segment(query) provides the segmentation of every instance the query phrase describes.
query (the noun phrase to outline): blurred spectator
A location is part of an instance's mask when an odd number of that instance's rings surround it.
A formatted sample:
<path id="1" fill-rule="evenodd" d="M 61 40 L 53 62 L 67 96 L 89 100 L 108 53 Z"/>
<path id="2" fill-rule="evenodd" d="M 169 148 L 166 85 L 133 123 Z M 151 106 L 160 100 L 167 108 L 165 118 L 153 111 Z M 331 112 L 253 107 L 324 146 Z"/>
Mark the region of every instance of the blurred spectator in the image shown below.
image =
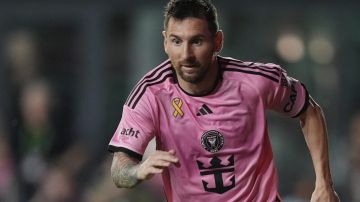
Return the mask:
<path id="1" fill-rule="evenodd" d="M 24 154 L 28 152 L 41 152 L 46 153 L 50 151 L 52 144 L 52 140 L 54 137 L 54 133 L 50 117 L 51 108 L 51 98 L 49 85 L 44 81 L 34 81 L 25 86 L 21 93 L 20 104 L 22 123 L 20 134 L 21 153 Z"/>
<path id="2" fill-rule="evenodd" d="M 351 161 L 350 170 L 350 189 L 352 201 L 360 201 L 360 111 L 353 116 L 350 126 L 350 143 L 351 147 L 350 154 Z"/>
<path id="3" fill-rule="evenodd" d="M 17 141 L 16 141 L 18 153 L 21 188 L 21 192 L 24 196 L 26 198 L 30 197 L 34 192 L 39 183 L 43 177 L 48 165 L 48 161 L 52 158 L 55 133 L 50 117 L 51 109 L 51 98 L 49 85 L 44 81 L 39 80 L 37 81 L 33 81 L 24 87 L 20 95 L 20 122 L 17 128 Z"/>
<path id="4" fill-rule="evenodd" d="M 19 95 L 22 88 L 29 82 L 35 79 L 39 74 L 39 57 L 37 44 L 34 33 L 25 29 L 21 29 L 9 32 L 5 38 L 4 43 L 4 66 L 3 75 L 0 75 L 3 96 L 1 97 L 3 106 L 2 106 L 5 111 L 6 115 L 12 122 L 13 126 L 16 126 L 19 111 L 18 104 Z"/>
<path id="5" fill-rule="evenodd" d="M 48 76 L 44 75 L 40 67 L 43 62 L 43 55 L 40 50 L 40 41 L 37 40 L 38 33 L 26 28 L 8 32 L 4 42 L 4 52 L 5 70 L 1 76 L 1 86 L 2 94 L 0 97 L 2 106 L 0 106 L 5 112 L 5 118 L 10 127 L 10 133 L 9 140 L 11 144 L 11 151 L 9 153 L 13 154 L 14 165 L 13 170 L 16 170 L 16 175 L 18 180 L 17 184 L 19 192 L 18 201 L 29 201 L 40 186 L 46 176 L 49 166 L 66 147 L 70 137 L 69 133 L 60 136 L 60 132 L 68 130 L 59 130 L 59 126 L 65 128 L 61 116 L 54 117 L 55 110 L 59 110 L 61 115 L 66 113 L 56 105 L 57 94 L 54 90 L 53 86 L 45 80 L 39 78 L 43 77 L 48 79 Z M 48 176 L 62 176 L 57 172 L 49 172 Z M 60 119 L 55 122 L 55 119 L 60 117 Z"/>

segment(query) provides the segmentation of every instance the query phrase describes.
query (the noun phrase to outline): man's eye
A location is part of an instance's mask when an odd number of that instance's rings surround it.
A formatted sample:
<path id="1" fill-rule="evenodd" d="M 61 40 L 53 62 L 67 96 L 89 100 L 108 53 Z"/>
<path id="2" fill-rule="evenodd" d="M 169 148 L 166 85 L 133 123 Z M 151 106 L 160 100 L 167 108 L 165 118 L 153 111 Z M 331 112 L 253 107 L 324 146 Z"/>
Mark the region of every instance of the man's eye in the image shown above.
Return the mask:
<path id="1" fill-rule="evenodd" d="M 171 39 L 171 42 L 176 45 L 180 45 L 181 43 L 182 42 L 178 39 L 174 38 L 175 39 Z"/>
<path id="2" fill-rule="evenodd" d="M 202 40 L 200 39 L 195 39 L 197 40 L 193 40 L 193 44 L 196 45 L 201 45 L 202 44 Z"/>

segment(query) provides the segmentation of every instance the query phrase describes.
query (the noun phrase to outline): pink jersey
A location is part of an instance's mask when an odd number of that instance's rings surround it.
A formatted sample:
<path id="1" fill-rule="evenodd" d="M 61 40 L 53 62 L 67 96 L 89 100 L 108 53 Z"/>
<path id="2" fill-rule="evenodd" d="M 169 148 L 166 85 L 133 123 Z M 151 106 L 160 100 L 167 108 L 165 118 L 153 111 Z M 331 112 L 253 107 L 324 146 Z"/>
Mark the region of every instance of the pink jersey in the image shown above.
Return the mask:
<path id="1" fill-rule="evenodd" d="M 202 96 L 192 96 L 183 91 L 177 83 L 175 73 L 169 59 L 143 77 L 133 90 L 124 105 L 122 118 L 118 127 L 109 144 L 109 150 L 113 152 L 122 151 L 140 160 L 148 143 L 155 136 L 158 150 L 164 150 L 174 149 L 180 162 L 180 167 L 171 166 L 162 174 L 167 201 L 174 202 L 189 201 L 196 202 L 213 201 L 227 202 L 236 201 L 252 202 L 279 201 L 278 192 L 278 183 L 272 150 L 269 139 L 265 111 L 271 109 L 291 117 L 295 117 L 305 110 L 308 102 L 308 94 L 304 86 L 298 81 L 286 75 L 286 72 L 277 65 L 246 62 L 218 56 L 218 62 L 221 69 L 216 87 L 209 94 Z"/>

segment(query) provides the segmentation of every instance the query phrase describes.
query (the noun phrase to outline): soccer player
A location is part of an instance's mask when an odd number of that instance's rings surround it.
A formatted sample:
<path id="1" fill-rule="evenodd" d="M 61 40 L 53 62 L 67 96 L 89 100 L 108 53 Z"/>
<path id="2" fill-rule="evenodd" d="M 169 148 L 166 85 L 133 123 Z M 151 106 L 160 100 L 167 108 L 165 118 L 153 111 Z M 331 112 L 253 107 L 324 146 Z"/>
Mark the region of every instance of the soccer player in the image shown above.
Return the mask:
<path id="1" fill-rule="evenodd" d="M 223 43 L 223 33 L 219 29 L 215 7 L 208 0 L 170 0 L 165 9 L 164 32 L 164 49 L 169 58 L 142 78 L 131 92 L 124 106 L 121 121 L 109 144 L 109 150 L 114 153 L 111 172 L 114 183 L 119 187 L 130 188 L 158 173 L 162 174 L 167 201 L 173 202 L 186 201 L 256 202 L 281 201 L 278 191 L 278 181 L 266 123 L 265 110 L 270 109 L 294 118 L 298 117 L 312 158 L 316 175 L 315 187 L 311 201 L 339 201 L 333 186 L 329 165 L 327 134 L 325 122 L 321 109 L 309 95 L 304 85 L 297 80 L 288 76 L 284 70 L 277 65 L 246 62 L 228 57 L 219 56 Z M 146 159 L 141 158 L 149 141 L 155 137 L 158 149 Z"/>

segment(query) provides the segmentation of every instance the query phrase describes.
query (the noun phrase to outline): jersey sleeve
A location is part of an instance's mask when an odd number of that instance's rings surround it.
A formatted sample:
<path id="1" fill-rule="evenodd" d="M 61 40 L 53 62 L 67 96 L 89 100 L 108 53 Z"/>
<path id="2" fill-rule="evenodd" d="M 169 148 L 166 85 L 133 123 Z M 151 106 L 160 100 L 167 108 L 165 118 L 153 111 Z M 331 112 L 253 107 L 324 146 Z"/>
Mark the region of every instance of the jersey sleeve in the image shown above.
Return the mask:
<path id="1" fill-rule="evenodd" d="M 141 161 L 144 152 L 147 146 L 150 141 L 154 136 L 154 127 L 150 105 L 150 103 L 144 96 L 135 108 L 132 108 L 124 104 L 123 110 L 122 117 L 118 126 L 113 136 L 110 141 L 108 148 L 109 152 L 116 152 L 120 151 L 126 153 L 137 160 Z"/>
<path id="2" fill-rule="evenodd" d="M 276 65 L 272 67 L 277 69 L 279 74 L 279 78 L 278 82 L 272 82 L 272 85 L 268 85 L 270 92 L 271 92 L 267 102 L 270 109 L 290 117 L 295 118 L 299 116 L 303 112 L 306 110 L 309 103 L 309 95 L 305 85 L 300 82 L 300 81 L 288 76 L 285 70 Z"/>

